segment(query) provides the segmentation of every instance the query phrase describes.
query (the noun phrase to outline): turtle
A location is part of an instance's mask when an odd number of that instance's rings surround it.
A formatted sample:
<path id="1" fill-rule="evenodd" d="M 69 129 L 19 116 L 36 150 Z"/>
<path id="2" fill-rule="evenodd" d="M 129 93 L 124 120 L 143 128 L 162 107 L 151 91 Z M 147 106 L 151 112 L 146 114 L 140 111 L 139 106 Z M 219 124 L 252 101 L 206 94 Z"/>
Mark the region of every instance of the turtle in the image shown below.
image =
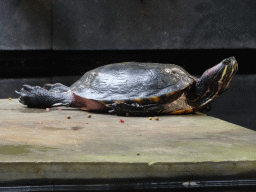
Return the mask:
<path id="1" fill-rule="evenodd" d="M 209 111 L 211 108 L 211 103 L 229 87 L 231 81 L 238 69 L 238 64 L 235 57 L 230 57 L 221 61 L 220 63 L 205 71 L 200 78 L 190 75 L 186 70 L 179 66 L 174 64 L 145 63 L 137 62 L 128 62 L 105 65 L 87 72 L 77 81 L 69 87 L 60 83 L 50 84 L 46 84 L 42 87 L 25 85 L 16 93 L 20 95 L 19 102 L 29 107 L 42 108 L 47 108 L 60 106 L 75 107 L 90 111 L 104 111 L 120 115 L 144 116 L 150 114 L 183 114 Z"/>

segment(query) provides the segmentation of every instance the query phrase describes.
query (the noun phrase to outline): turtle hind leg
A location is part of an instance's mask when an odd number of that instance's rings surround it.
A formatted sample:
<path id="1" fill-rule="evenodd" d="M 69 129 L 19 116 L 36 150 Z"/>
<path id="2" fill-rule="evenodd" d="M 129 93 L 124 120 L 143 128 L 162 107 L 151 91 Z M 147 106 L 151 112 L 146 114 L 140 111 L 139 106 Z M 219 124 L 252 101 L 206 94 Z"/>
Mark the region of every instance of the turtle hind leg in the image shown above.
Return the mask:
<path id="1" fill-rule="evenodd" d="M 132 116 L 141 116 L 154 115 L 160 113 L 161 109 L 162 111 L 162 107 L 161 105 L 153 104 L 143 105 L 136 103 L 129 104 L 127 103 L 113 103 L 113 104 L 106 105 L 112 109 L 112 110 L 108 111 L 111 113 L 115 113 L 118 115 L 128 115 L 128 114 Z"/>
<path id="2" fill-rule="evenodd" d="M 64 93 L 56 92 L 52 92 L 45 89 L 39 86 L 35 86 L 23 85 L 23 88 L 19 91 L 15 91 L 16 93 L 20 95 L 19 100 L 19 102 L 29 107 L 38 108 L 44 108 L 51 107 L 57 104 L 67 106 L 71 104 L 73 100 L 73 94 L 70 92 L 62 92 Z"/>
<path id="3" fill-rule="evenodd" d="M 69 87 L 66 86 L 60 83 L 56 83 L 54 84 L 45 84 L 43 88 L 51 92 L 57 92 L 61 93 L 66 92 L 70 90 Z"/>

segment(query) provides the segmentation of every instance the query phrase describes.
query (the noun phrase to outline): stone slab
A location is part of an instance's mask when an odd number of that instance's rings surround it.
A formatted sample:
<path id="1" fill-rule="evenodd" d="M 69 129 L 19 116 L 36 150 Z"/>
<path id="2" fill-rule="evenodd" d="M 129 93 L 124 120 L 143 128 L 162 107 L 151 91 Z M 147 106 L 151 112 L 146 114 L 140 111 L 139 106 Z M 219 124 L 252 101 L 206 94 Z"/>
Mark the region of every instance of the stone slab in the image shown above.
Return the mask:
<path id="1" fill-rule="evenodd" d="M 17 99 L 1 99 L 0 104 L 0 181 L 5 182 L 25 179 L 104 179 L 165 178 L 172 179 L 182 177 L 209 177 L 214 176 L 221 177 L 242 175 L 245 179 L 256 175 L 256 155 L 255 151 L 256 141 L 256 132 L 200 113 L 196 114 L 186 115 L 159 116 L 160 120 L 150 120 L 146 117 L 124 117 L 107 114 L 91 113 L 91 118 L 87 117 L 88 112 L 79 109 L 59 107 L 47 111 L 43 109 L 32 109 L 20 104 Z M 120 124 L 120 118 L 125 122 Z M 66 115 L 72 116 L 69 120 Z"/>

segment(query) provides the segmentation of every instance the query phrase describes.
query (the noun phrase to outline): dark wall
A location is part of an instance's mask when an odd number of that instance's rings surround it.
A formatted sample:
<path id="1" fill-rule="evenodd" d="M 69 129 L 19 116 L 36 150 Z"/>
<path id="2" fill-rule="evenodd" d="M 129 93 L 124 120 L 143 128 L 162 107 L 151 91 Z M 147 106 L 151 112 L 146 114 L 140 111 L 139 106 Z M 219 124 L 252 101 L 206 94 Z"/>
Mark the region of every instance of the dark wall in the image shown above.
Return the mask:
<path id="1" fill-rule="evenodd" d="M 219 0 L 131 0 L 72 0 L 1 0 L 0 5 L 0 49 L 7 50 L 20 50 L 43 49 L 66 50 L 94 50 L 161 49 L 185 49 L 256 48 L 256 21 L 255 0 L 227 0 L 223 1 Z"/>
<path id="2" fill-rule="evenodd" d="M 256 83 L 256 75 L 236 75 L 232 81 L 230 88 L 219 97 L 212 105 L 212 111 L 205 113 L 208 115 L 222 119 L 235 124 L 249 128 L 256 131 L 256 109 L 255 111 L 256 103 L 256 91 L 255 87 Z"/>
<path id="3" fill-rule="evenodd" d="M 255 57 L 256 49 L 193 49 L 189 50 L 185 49 L 173 49 L 171 50 L 111 50 L 65 51 L 41 50 L 31 51 L 0 51 L 0 78 L 7 78 L 46 77 L 72 75 L 82 75 L 87 71 L 106 64 L 131 61 L 145 62 L 166 63 L 178 64 L 194 75 L 200 75 L 207 69 L 220 62 L 224 59 L 233 56 L 237 59 L 239 66 L 238 74 L 256 74 L 256 70 Z"/>

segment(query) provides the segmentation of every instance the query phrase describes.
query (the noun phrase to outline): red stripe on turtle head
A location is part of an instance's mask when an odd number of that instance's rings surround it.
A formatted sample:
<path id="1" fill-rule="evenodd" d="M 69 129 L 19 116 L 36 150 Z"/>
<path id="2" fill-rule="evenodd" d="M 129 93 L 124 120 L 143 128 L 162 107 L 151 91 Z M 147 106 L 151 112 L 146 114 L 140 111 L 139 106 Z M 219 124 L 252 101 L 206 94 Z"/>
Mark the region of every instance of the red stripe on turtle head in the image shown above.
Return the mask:
<path id="1" fill-rule="evenodd" d="M 222 69 L 224 69 L 224 65 L 221 63 L 218 64 L 213 67 L 209 69 L 204 72 L 200 79 L 204 80 L 205 81 L 209 81 L 207 80 L 212 81 L 217 76 Z"/>
<path id="2" fill-rule="evenodd" d="M 204 77 L 208 76 L 212 76 L 212 75 L 217 73 L 221 70 L 225 68 L 225 66 L 228 66 L 230 68 L 235 68 L 236 72 L 237 71 L 238 65 L 236 60 L 235 57 L 230 57 L 226 59 L 225 59 L 220 63 L 211 68 L 206 71 L 205 72 L 203 75 Z M 232 69 L 227 69 L 230 70 Z"/>

